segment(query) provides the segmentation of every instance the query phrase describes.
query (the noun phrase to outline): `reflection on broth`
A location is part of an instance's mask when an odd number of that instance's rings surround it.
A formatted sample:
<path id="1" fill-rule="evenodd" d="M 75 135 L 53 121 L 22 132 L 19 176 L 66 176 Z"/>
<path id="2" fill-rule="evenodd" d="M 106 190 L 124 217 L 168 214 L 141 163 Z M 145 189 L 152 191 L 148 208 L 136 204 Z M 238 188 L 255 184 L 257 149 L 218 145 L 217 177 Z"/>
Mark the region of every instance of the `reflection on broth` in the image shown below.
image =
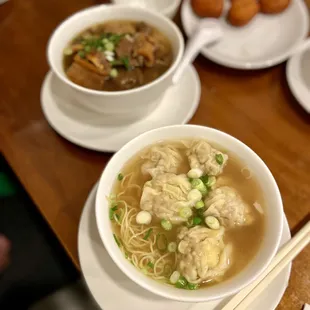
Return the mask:
<path id="1" fill-rule="evenodd" d="M 111 21 L 104 23 L 92 26 L 81 33 L 72 41 L 64 51 L 64 69 L 69 79 L 81 86 L 92 89 L 107 91 L 118 91 L 132 89 L 149 83 L 161 76 L 170 67 L 173 58 L 173 54 L 170 42 L 163 34 L 153 27 L 143 22 L 127 21 Z"/>
<path id="2" fill-rule="evenodd" d="M 204 140 L 195 140 L 185 139 L 181 141 L 164 141 L 151 145 L 137 154 L 127 162 L 118 176 L 109 200 L 110 206 L 109 212 L 116 242 L 125 256 L 134 266 L 153 279 L 184 289 L 194 290 L 221 282 L 239 273 L 253 258 L 259 249 L 264 233 L 264 216 L 254 205 L 259 205 L 260 211 L 264 210 L 263 192 L 249 169 L 244 174 L 244 166 L 235 155 L 225 152 Z"/>

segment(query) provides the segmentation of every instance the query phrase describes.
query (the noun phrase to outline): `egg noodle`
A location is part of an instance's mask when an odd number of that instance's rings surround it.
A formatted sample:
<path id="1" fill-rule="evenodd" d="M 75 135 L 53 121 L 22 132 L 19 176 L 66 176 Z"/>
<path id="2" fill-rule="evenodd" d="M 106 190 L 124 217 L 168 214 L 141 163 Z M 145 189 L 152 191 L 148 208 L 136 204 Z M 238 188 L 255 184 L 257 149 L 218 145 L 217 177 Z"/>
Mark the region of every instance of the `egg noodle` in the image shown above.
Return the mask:
<path id="1" fill-rule="evenodd" d="M 113 219 L 119 228 L 119 235 L 115 236 L 121 250 L 125 256 L 135 267 L 139 269 L 145 274 L 156 280 L 168 281 L 169 278 L 172 272 L 176 267 L 176 254 L 168 252 L 164 254 L 157 248 L 156 244 L 160 235 L 160 228 L 157 226 L 145 227 L 145 225 L 137 224 L 136 219 L 137 214 L 141 211 L 139 204 L 142 190 L 141 186 L 135 184 L 135 176 L 134 172 L 129 174 L 125 175 L 120 184 L 119 193 L 115 196 L 110 197 L 111 204 L 117 204 L 118 212 L 113 213 Z"/>

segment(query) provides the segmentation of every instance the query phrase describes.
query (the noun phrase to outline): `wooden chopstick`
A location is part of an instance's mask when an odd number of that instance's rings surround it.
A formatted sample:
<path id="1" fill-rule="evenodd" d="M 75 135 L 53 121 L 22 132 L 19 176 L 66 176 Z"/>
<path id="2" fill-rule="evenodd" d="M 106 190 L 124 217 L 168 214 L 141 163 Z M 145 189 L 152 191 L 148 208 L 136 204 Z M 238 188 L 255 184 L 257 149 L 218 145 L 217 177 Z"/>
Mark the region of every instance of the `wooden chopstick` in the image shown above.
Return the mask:
<path id="1" fill-rule="evenodd" d="M 231 299 L 221 310 L 240 310 L 249 309 L 248 307 L 249 305 L 270 283 L 285 267 L 288 263 L 294 259 L 300 252 L 310 241 L 310 220 L 288 243 L 284 245 L 278 253 L 264 272 L 252 283 L 242 290 Z"/>

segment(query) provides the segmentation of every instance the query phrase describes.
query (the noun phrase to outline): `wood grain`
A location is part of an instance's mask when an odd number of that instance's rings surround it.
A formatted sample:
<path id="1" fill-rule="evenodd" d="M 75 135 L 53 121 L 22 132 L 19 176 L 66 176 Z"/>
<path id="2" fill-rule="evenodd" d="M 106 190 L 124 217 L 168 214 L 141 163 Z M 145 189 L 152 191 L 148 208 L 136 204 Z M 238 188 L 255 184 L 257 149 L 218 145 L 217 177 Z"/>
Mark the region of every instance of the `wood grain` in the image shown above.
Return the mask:
<path id="1" fill-rule="evenodd" d="M 73 145 L 56 134 L 47 123 L 40 108 L 40 90 L 43 79 L 48 70 L 46 59 L 46 43 L 53 29 L 65 18 L 76 11 L 100 2 L 88 0 L 52 0 L 48 1 L 36 0 L 12 0 L 7 4 L 0 8 L 0 149 L 10 164 L 37 206 L 78 268 L 77 235 L 79 219 L 85 199 L 111 155 L 89 151 Z M 202 83 L 202 94 L 199 109 L 190 123 L 211 126 L 229 133 L 249 145 L 269 166 L 279 185 L 283 197 L 285 212 L 292 230 L 296 229 L 309 214 L 310 180 L 310 116 L 303 111 L 289 91 L 285 77 L 285 63 L 270 69 L 252 72 L 236 71 L 221 67 L 199 56 L 195 64 Z M 280 310 L 301 309 L 305 302 L 310 303 L 310 248 L 308 247 L 294 260 L 289 286 L 278 308 Z"/>

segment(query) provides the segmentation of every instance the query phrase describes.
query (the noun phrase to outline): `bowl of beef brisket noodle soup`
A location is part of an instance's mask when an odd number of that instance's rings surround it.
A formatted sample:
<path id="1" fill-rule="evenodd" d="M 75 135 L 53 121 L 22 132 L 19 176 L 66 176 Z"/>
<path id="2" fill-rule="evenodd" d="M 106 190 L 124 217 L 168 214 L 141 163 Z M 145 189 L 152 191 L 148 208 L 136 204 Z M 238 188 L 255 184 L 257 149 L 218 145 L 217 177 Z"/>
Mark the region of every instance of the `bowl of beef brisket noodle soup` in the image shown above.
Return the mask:
<path id="1" fill-rule="evenodd" d="M 165 92 L 172 84 L 172 76 L 181 60 L 184 49 L 184 43 L 181 33 L 175 24 L 165 17 L 155 12 L 142 8 L 112 5 L 101 5 L 78 12 L 63 22 L 52 34 L 48 47 L 48 60 L 53 71 L 58 77 L 72 89 L 72 94 L 78 103 L 90 111 L 103 114 L 121 119 L 130 119 L 135 120 L 144 116 L 154 109 Z"/>
<path id="2" fill-rule="evenodd" d="M 188 302 L 201 302 L 221 298 L 235 293 L 255 279 L 268 265 L 276 252 L 281 238 L 283 209 L 280 193 L 274 178 L 265 164 L 253 151 L 244 144 L 231 136 L 220 131 L 207 127 L 187 125 L 177 125 L 153 130 L 139 136 L 123 147 L 110 161 L 103 172 L 98 187 L 96 203 L 96 219 L 100 235 L 106 249 L 119 268 L 133 280 L 147 290 L 167 298 Z"/>

